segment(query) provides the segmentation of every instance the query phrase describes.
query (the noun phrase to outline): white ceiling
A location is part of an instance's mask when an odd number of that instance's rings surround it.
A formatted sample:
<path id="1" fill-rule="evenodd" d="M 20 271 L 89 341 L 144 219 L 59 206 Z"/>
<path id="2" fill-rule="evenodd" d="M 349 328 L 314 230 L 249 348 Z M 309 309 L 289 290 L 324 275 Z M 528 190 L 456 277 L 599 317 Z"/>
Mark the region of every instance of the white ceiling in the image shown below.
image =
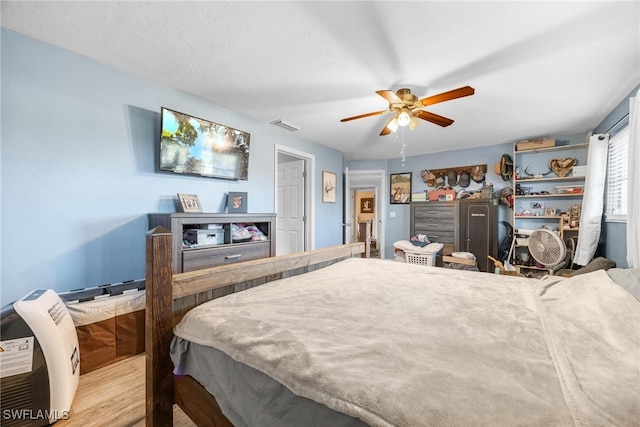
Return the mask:
<path id="1" fill-rule="evenodd" d="M 555 2 L 361 1 L 233 1 L 80 2 L 76 1 L 16 2 L 2 1 L 1 26 L 52 44 L 116 68 L 202 98 L 265 123 L 280 119 L 301 128 L 298 136 L 343 151 L 346 159 L 399 158 L 403 137 L 410 155 L 490 145 L 534 137 L 563 135 L 590 131 L 640 83 L 640 1 Z M 434 105 L 425 109 L 456 121 L 446 129 L 424 121 L 414 130 L 378 137 L 389 116 L 376 116 L 341 124 L 340 118 L 387 109 L 388 103 L 374 91 L 407 87 L 420 98 L 468 85 L 476 89 L 475 95 Z"/>

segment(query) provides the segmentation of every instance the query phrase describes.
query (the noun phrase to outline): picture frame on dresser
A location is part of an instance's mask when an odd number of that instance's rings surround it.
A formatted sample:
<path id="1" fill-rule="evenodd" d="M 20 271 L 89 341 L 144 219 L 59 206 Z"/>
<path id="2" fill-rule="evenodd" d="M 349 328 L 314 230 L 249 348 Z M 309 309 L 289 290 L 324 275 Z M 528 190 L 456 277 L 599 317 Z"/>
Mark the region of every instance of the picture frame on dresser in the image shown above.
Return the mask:
<path id="1" fill-rule="evenodd" d="M 177 195 L 182 209 L 182 212 L 187 213 L 202 213 L 202 208 L 201 204 L 197 195 L 193 194 L 178 193 Z"/>
<path id="2" fill-rule="evenodd" d="M 227 199 L 227 209 L 229 213 L 247 213 L 248 197 L 248 192 L 229 192 Z"/>

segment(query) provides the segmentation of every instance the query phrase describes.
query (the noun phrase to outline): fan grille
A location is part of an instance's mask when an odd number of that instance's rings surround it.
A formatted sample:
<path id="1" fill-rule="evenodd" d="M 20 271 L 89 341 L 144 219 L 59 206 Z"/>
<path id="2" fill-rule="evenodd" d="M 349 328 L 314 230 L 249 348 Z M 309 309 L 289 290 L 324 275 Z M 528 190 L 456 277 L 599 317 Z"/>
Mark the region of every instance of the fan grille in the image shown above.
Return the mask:
<path id="1" fill-rule="evenodd" d="M 566 248 L 564 243 L 556 233 L 545 229 L 538 230 L 535 230 L 531 235 L 529 241 L 529 250 L 533 258 L 538 262 L 546 266 L 553 266 L 558 264 L 563 261 L 566 255 Z"/>

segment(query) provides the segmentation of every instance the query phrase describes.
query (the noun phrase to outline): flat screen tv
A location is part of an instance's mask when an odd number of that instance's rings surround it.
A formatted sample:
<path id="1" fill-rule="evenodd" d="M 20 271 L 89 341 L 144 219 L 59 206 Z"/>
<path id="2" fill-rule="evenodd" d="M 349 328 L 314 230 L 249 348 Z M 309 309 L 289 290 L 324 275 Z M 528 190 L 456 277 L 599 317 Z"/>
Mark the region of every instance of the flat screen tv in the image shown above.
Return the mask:
<path id="1" fill-rule="evenodd" d="M 250 134 L 233 128 L 162 107 L 161 116 L 160 169 L 177 173 L 235 180 L 248 180 L 249 153 L 250 147 Z"/>

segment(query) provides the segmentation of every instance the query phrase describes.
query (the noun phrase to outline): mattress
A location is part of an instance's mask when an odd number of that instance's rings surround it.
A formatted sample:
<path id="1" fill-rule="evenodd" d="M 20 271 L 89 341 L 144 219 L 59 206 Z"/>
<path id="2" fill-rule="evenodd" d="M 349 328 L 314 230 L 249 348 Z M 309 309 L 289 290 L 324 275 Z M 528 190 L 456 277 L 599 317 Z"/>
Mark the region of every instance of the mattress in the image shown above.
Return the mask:
<path id="1" fill-rule="evenodd" d="M 290 393 L 370 425 L 379 426 L 625 426 L 640 426 L 640 333 L 640 302 L 602 271 L 565 278 L 531 279 L 356 258 L 307 274 L 273 282 L 200 305 L 189 312 L 175 330 L 173 357 L 177 372 L 192 375 L 218 399 L 225 415 L 236 425 L 337 425 L 323 414 L 284 416 L 294 409 L 278 409 L 265 424 L 263 408 L 244 418 L 256 398 L 267 398 L 266 409 L 283 395 L 291 403 Z M 245 403 L 235 404 L 236 398 L 261 381 L 251 378 L 239 382 L 228 366 L 240 364 L 279 383 L 258 387 Z M 207 374 L 217 363 L 224 367 L 218 375 L 229 377 L 214 385 Z M 212 350 L 214 361 L 205 361 Z"/>
<path id="2" fill-rule="evenodd" d="M 281 427 L 290 426 L 303 426 L 362 427 L 367 425 L 362 421 L 333 410 L 315 401 L 296 395 L 280 383 L 262 372 L 234 360 L 224 353 L 212 347 L 204 346 L 176 337 L 171 343 L 171 357 L 174 365 L 181 367 L 174 373 L 192 376 L 214 396 L 224 414 L 236 427 L 263 426 Z"/>

